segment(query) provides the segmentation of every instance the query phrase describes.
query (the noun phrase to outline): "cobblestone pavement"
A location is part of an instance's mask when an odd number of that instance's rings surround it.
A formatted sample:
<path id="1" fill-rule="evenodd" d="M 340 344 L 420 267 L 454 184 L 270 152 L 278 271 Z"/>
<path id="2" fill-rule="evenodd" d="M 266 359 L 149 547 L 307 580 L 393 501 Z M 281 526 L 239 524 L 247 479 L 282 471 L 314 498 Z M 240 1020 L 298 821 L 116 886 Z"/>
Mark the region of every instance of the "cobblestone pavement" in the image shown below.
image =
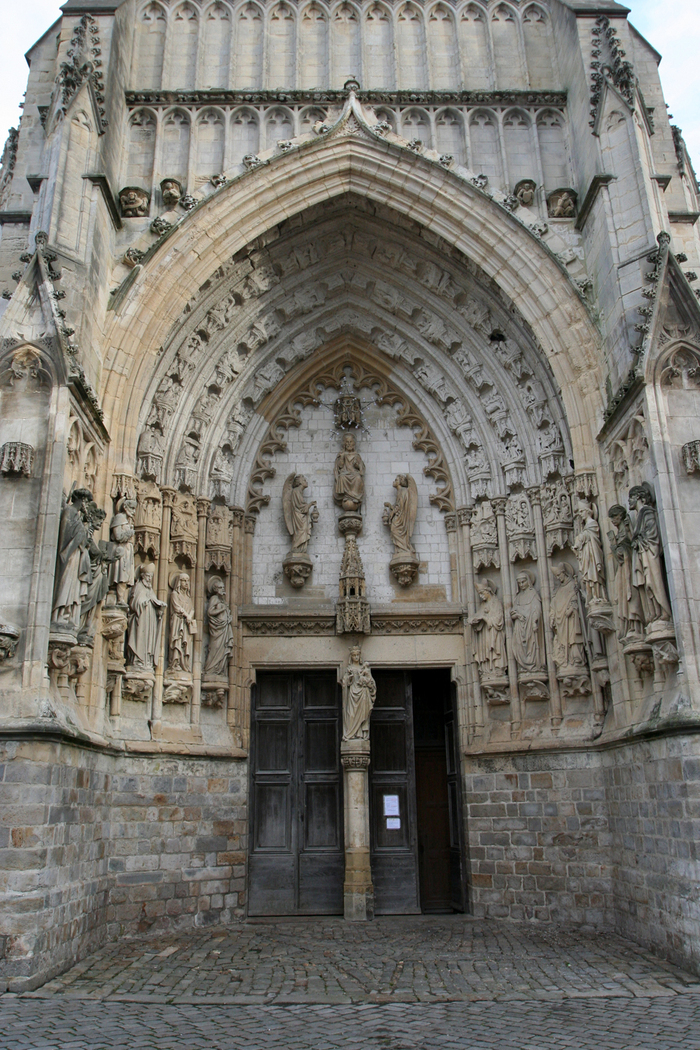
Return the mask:
<path id="1" fill-rule="evenodd" d="M 104 1050 L 151 1048 L 161 1050 L 249 1050 L 278 1047 L 287 1050 L 416 1050 L 481 1048 L 635 1050 L 700 1050 L 700 981 L 621 938 L 560 928 L 481 921 L 456 917 L 380 918 L 369 924 L 347 924 L 339 920 L 279 920 L 127 940 L 107 946 L 32 994 L 0 997 L 0 1047 L 4 1050 Z"/>

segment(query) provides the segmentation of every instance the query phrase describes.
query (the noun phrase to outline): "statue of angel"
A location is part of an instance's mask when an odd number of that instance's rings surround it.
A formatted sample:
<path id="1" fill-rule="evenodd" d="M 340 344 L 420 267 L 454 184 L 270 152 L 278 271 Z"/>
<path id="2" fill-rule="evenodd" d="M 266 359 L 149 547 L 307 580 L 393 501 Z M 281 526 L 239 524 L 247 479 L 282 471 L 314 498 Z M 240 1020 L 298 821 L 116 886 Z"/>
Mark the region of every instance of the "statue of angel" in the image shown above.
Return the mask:
<path id="1" fill-rule="evenodd" d="M 284 518 L 287 529 L 292 537 L 292 553 L 306 554 L 313 525 L 317 523 L 319 516 L 316 501 L 305 502 L 303 493 L 308 487 L 308 481 L 302 474 L 291 473 L 284 482 L 282 498 Z"/>
<path id="2" fill-rule="evenodd" d="M 415 549 L 410 541 L 414 530 L 417 508 L 417 489 L 415 480 L 410 474 L 399 474 L 392 485 L 397 491 L 396 501 L 393 506 L 385 501 L 382 519 L 384 524 L 389 527 L 396 554 L 402 553 L 415 555 Z"/>

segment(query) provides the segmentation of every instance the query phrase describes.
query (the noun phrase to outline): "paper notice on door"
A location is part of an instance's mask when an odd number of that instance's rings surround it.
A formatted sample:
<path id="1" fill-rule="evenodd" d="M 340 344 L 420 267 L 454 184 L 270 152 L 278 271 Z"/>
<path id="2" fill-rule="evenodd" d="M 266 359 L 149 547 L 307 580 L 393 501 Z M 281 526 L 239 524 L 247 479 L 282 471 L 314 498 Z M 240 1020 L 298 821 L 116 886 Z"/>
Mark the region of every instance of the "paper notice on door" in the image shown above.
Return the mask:
<path id="1" fill-rule="evenodd" d="M 400 818 L 396 817 L 387 817 L 386 824 L 387 830 L 397 830 L 401 828 L 401 822 Z"/>
<path id="2" fill-rule="evenodd" d="M 400 813 L 399 806 L 399 795 L 383 795 L 383 816 L 398 817 Z"/>

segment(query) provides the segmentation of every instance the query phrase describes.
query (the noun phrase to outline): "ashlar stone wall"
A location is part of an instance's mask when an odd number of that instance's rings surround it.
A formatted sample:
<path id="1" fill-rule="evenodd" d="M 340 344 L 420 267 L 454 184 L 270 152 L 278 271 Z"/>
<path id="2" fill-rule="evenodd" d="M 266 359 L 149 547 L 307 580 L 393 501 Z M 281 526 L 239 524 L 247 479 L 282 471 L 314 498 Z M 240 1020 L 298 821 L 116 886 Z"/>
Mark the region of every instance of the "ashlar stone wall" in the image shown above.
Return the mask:
<path id="1" fill-rule="evenodd" d="M 3 914 L 3 935 L 0 939 L 0 989 L 36 987 L 108 938 L 138 929 L 144 933 L 159 924 L 226 922 L 242 914 L 245 894 L 246 806 L 247 763 L 241 761 L 157 754 L 147 748 L 142 756 L 92 749 L 54 739 L 3 740 L 0 755 L 0 908 Z"/>

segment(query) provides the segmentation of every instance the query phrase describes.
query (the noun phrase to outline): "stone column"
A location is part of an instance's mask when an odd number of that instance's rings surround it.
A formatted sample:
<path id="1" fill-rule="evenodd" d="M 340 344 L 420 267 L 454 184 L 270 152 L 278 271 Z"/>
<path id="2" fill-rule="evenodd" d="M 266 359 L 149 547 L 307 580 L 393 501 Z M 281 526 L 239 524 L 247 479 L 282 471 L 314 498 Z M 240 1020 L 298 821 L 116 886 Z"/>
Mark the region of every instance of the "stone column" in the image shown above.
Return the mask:
<path id="1" fill-rule="evenodd" d="M 168 571 L 170 559 L 170 532 L 173 502 L 177 491 L 173 488 L 163 487 L 161 491 L 163 502 L 160 538 L 160 547 L 157 574 L 157 597 L 168 605 Z M 160 735 L 162 714 L 163 681 L 167 647 L 167 611 L 164 610 L 160 636 L 160 642 L 152 701 L 151 722 L 151 733 L 154 738 Z"/>
<path id="2" fill-rule="evenodd" d="M 514 738 L 519 734 L 521 727 L 521 704 L 518 687 L 518 670 L 514 655 L 512 636 L 513 631 L 511 613 L 513 606 L 513 585 L 507 533 L 505 519 L 505 510 L 508 497 L 498 497 L 490 500 L 496 516 L 500 556 L 506 640 L 507 646 L 510 689 L 512 714 L 511 721 L 511 734 Z"/>
<path id="3" fill-rule="evenodd" d="M 344 778 L 344 825 L 345 847 L 344 916 L 347 921 L 365 921 L 374 917 L 374 897 L 370 861 L 370 839 L 368 769 L 370 760 L 370 739 L 352 739 L 341 742 L 341 760 Z"/>
<path id="4" fill-rule="evenodd" d="M 452 602 L 460 601 L 459 572 L 459 559 L 457 545 L 457 512 L 449 512 L 444 515 L 444 521 L 447 534 L 450 563 Z"/>
<path id="5" fill-rule="evenodd" d="M 553 657 L 552 631 L 549 620 L 551 599 L 550 564 L 547 553 L 541 505 L 541 489 L 536 486 L 527 490 L 533 511 L 538 559 L 540 591 L 541 598 L 546 660 L 551 700 L 551 723 L 553 728 L 558 728 L 562 721 L 562 705 Z"/>
<path id="6" fill-rule="evenodd" d="M 465 662 L 468 688 L 473 698 L 473 711 L 472 724 L 469 728 L 471 734 L 477 736 L 483 733 L 485 721 L 485 714 L 479 679 L 472 652 L 473 646 L 472 629 L 468 620 L 476 612 L 476 602 L 473 563 L 471 544 L 471 521 L 474 511 L 474 507 L 464 507 L 457 511 L 458 519 L 461 529 L 463 557 L 463 602 L 467 608 L 467 615 L 464 622 Z"/>
<path id="7" fill-rule="evenodd" d="M 238 746 L 242 746 L 241 686 L 240 682 L 242 657 L 242 631 L 238 616 L 238 607 L 242 599 L 242 575 L 244 560 L 244 509 L 235 507 L 232 512 L 232 549 L 230 591 L 230 606 L 234 636 L 234 644 L 229 664 L 229 694 L 227 720 L 229 727 Z"/>
<path id="8" fill-rule="evenodd" d="M 205 594 L 204 577 L 207 519 L 209 509 L 211 505 L 211 500 L 204 498 L 198 498 L 196 503 L 198 520 L 197 559 L 194 575 L 194 604 L 197 633 L 194 640 L 193 655 L 193 685 L 190 720 L 192 725 L 198 725 L 200 720 L 201 698 L 201 679 Z"/>

